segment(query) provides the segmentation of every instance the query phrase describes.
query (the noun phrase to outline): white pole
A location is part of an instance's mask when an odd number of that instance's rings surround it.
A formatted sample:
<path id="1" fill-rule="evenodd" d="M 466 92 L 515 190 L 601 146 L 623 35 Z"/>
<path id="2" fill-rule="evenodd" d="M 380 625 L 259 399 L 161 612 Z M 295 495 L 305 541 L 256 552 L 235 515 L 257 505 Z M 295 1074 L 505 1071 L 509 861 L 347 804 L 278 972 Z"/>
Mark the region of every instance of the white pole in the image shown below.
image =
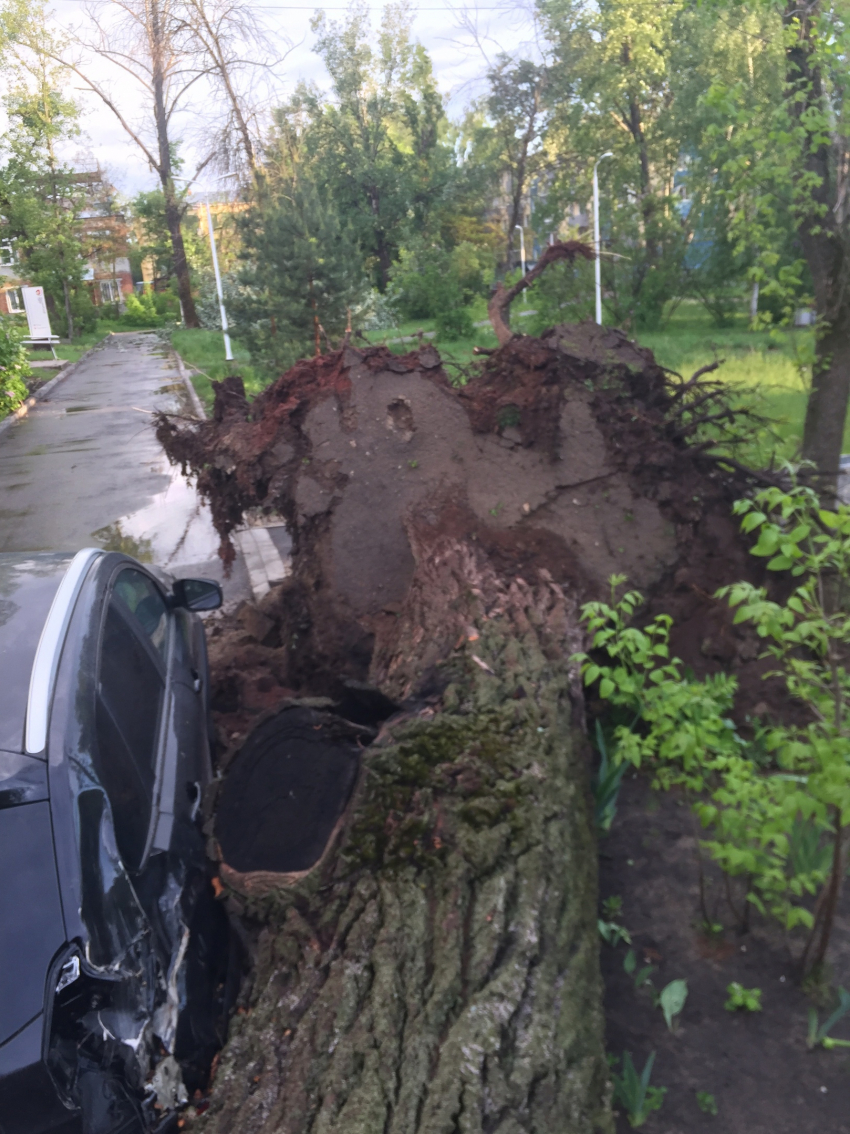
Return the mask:
<path id="1" fill-rule="evenodd" d="M 612 152 L 605 152 L 595 163 L 593 169 L 593 198 L 594 232 L 595 270 L 595 295 L 596 323 L 602 325 L 601 268 L 600 254 L 601 250 L 599 216 L 599 196 L 597 168 L 600 162 L 605 159 L 613 156 Z"/>
<path id="2" fill-rule="evenodd" d="M 223 292 L 219 267 L 211 213 L 209 201 L 205 205 L 210 244 L 218 297 L 225 350 L 225 356 L 228 361 L 233 360 L 233 356 L 230 342 L 226 312 L 223 297 Z"/>
<path id="3" fill-rule="evenodd" d="M 524 243 L 524 233 L 521 225 L 516 225 L 515 228 L 520 231 L 521 253 L 521 273 L 523 278 L 526 273 L 526 267 Z M 527 288 L 523 293 L 523 306 L 527 306 Z"/>

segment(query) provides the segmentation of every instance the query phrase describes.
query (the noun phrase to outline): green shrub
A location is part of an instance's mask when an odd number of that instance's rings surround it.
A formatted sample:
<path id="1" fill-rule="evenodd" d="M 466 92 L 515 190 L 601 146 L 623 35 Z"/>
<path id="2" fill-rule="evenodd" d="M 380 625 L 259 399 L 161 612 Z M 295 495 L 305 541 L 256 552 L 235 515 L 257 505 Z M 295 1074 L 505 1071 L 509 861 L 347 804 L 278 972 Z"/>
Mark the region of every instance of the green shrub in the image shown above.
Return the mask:
<path id="1" fill-rule="evenodd" d="M 474 326 L 472 318 L 468 310 L 464 307 L 457 307 L 451 309 L 441 310 L 437 313 L 436 324 L 439 337 L 443 339 L 452 341 L 471 338 L 474 333 Z"/>
<path id="2" fill-rule="evenodd" d="M 476 297 L 487 294 L 493 271 L 493 257 L 490 251 L 467 242 L 461 243 L 451 250 L 420 241 L 401 251 L 399 260 L 393 269 L 388 294 L 391 303 L 406 320 L 434 318 L 443 337 L 453 339 L 470 337 L 473 332 L 472 318 L 466 308 Z"/>
<path id="3" fill-rule="evenodd" d="M 140 297 L 130 293 L 127 297 L 123 321 L 127 324 L 134 327 L 150 327 L 158 325 L 161 320 L 157 311 L 153 295 L 150 291 L 145 291 Z"/>
<path id="4" fill-rule="evenodd" d="M 32 373 L 27 357 L 27 352 L 21 341 L 25 334 L 24 328 L 7 318 L 0 317 L 0 420 L 19 407 L 28 394 L 26 380 Z"/>
<path id="5" fill-rule="evenodd" d="M 101 304 L 97 309 L 97 316 L 100 321 L 109 322 L 117 322 L 120 318 L 120 304 L 118 302 Z"/>
<path id="6" fill-rule="evenodd" d="M 598 683 L 600 697 L 628 714 L 629 722 L 614 729 L 614 761 L 651 766 L 656 787 L 682 786 L 695 795 L 695 811 L 712 836 L 704 845 L 726 874 L 744 879 L 747 902 L 777 918 L 787 931 L 801 926 L 809 932 L 799 960 L 801 970 L 818 969 L 824 961 L 844 876 L 843 842 L 850 819 L 850 673 L 845 662 L 846 643 L 850 640 L 850 506 L 824 509 L 812 489 L 796 486 L 787 491 L 772 487 L 734 505 L 744 531 L 759 533 L 751 554 L 768 559 L 767 568 L 800 580 L 782 603 L 769 599 L 765 589 L 741 582 L 719 590 L 735 611 L 735 623 L 750 622 L 777 666 L 769 676 L 781 676 L 792 699 L 806 707 L 805 724 L 773 724 L 746 744 L 729 716 L 736 687 L 735 678 L 722 673 L 698 681 L 685 675 L 680 659 L 669 659 L 669 616 L 659 615 L 641 630 L 630 623 L 643 599 L 633 591 L 616 601 L 616 591 L 625 577 L 612 578 L 612 603 L 588 603 L 581 609 L 600 662 L 586 654 L 577 655 L 585 684 Z M 832 854 L 822 853 L 821 839 L 831 845 Z"/>
<path id="7" fill-rule="evenodd" d="M 170 291 L 153 292 L 153 304 L 156 314 L 162 317 L 168 317 L 172 321 L 178 320 L 180 316 L 180 302 L 178 297 Z"/>

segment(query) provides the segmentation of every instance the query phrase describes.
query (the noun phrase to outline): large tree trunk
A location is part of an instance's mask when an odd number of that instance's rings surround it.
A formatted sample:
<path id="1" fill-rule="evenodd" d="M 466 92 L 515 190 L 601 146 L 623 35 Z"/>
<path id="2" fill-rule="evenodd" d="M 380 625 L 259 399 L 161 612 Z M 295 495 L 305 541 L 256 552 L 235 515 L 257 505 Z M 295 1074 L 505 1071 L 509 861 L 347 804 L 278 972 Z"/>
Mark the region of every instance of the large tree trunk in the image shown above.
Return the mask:
<path id="1" fill-rule="evenodd" d="M 609 573 L 622 570 L 647 591 L 677 573 L 683 603 L 702 603 L 711 584 L 688 556 L 714 561 L 734 535 L 728 507 L 738 489 L 681 440 L 685 388 L 674 394 L 651 357 L 613 330 L 586 323 L 535 339 L 512 338 L 461 391 L 451 387 L 432 346 L 399 358 L 383 348 L 345 349 L 297 364 L 249 407 L 238 378 L 219 385 L 213 419 L 197 426 L 161 418 L 158 433 L 174 459 L 196 474 L 225 538 L 249 508 L 273 509 L 286 518 L 294 543 L 292 579 L 210 635 L 215 710 L 233 746 L 209 823 L 230 908 L 258 932 L 253 983 L 222 1055 L 204 1128 L 215 1134 L 375 1134 L 521 1134 L 581 1134 L 610 1129 L 597 959 L 595 838 L 592 830 L 581 693 L 570 657 L 580 646 L 578 602 L 605 593 Z M 234 824 L 247 775 L 264 811 L 264 830 L 288 829 L 263 783 L 258 738 L 295 704 L 381 729 L 362 749 L 357 786 L 339 821 L 329 813 L 329 843 L 308 863 L 234 851 Z M 282 740 L 272 768 L 294 755 Z"/>
<path id="2" fill-rule="evenodd" d="M 791 112 L 804 138 L 805 157 L 802 168 L 795 171 L 807 204 L 799 203 L 798 233 L 813 282 L 818 326 L 816 332 L 816 353 L 804 427 L 802 457 L 816 464 L 819 474 L 819 486 L 828 497 L 835 492 L 850 394 L 850 297 L 848 290 L 845 206 L 839 196 L 830 138 L 825 124 L 831 115 L 825 91 L 822 64 L 816 53 L 820 4 L 815 2 L 802 7 L 791 0 L 785 12 L 785 25 L 795 29 L 786 51 L 786 78 L 791 100 Z"/>
<path id="3" fill-rule="evenodd" d="M 165 96 L 165 72 L 164 55 L 168 48 L 166 30 L 163 26 L 164 15 L 160 9 L 159 0 L 152 0 L 148 28 L 149 47 L 151 59 L 154 112 L 159 160 L 157 168 L 163 190 L 165 206 L 165 218 L 172 247 L 174 273 L 176 277 L 184 324 L 189 328 L 200 328 L 200 321 L 196 313 L 182 231 L 182 216 L 175 190 L 172 168 L 172 153 L 169 135 Z"/>
<path id="4" fill-rule="evenodd" d="M 250 913 L 265 920 L 248 1015 L 238 1016 L 216 1076 L 213 1104 L 203 1128 L 217 1134 L 317 1134 L 331 1130 L 354 1134 L 444 1134 L 487 1131 L 575 1134 L 610 1129 L 597 951 L 595 841 L 590 818 L 584 737 L 575 729 L 566 654 L 577 641 L 574 604 L 552 582 L 505 584 L 481 549 L 468 540 L 437 535 L 426 523 L 412 533 L 418 564 L 394 634 L 373 665 L 373 681 L 420 706 L 386 725 L 377 741 L 363 752 L 359 785 L 332 848 L 305 877 L 282 879 L 266 873 L 221 872 Z"/>

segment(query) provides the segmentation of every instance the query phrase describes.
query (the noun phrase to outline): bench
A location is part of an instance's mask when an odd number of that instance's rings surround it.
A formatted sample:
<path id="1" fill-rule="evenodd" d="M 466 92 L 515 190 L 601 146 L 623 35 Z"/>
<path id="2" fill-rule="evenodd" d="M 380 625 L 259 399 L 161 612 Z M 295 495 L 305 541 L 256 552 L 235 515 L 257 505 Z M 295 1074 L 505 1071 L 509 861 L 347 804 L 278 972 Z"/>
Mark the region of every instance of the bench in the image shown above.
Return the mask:
<path id="1" fill-rule="evenodd" d="M 54 359 L 58 357 L 56 353 L 54 344 L 61 341 L 60 336 L 52 334 L 42 338 L 24 338 L 21 342 L 25 345 L 34 348 L 50 349 Z"/>

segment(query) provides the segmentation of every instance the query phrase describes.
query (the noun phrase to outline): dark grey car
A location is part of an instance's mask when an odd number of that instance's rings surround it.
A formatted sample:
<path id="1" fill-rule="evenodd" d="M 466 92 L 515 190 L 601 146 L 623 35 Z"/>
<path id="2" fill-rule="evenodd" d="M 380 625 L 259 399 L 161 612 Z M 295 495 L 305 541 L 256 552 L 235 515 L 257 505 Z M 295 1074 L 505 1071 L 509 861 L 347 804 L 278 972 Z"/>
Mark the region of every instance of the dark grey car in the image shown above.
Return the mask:
<path id="1" fill-rule="evenodd" d="M 75 555 L 0 555 L 0 1130 L 5 1134 L 32 1134 L 61 1129 L 103 1134 L 146 1130 L 170 1114 L 202 1083 L 220 1038 L 230 944 L 226 920 L 212 893 L 197 810 L 211 775 L 207 661 L 203 625 L 193 610 L 214 609 L 222 599 L 217 585 L 203 580 L 177 581 L 122 554 L 87 549 Z"/>

